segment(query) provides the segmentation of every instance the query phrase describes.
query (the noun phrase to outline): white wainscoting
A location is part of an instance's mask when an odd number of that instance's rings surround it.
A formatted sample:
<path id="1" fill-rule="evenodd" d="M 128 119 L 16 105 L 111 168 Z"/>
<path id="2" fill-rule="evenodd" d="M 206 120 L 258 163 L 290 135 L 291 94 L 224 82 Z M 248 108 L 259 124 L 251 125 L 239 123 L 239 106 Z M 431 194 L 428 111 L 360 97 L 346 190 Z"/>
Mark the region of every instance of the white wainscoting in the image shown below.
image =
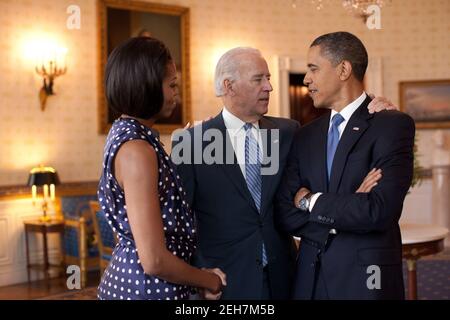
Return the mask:
<path id="1" fill-rule="evenodd" d="M 40 217 L 41 213 L 38 205 L 34 207 L 32 203 L 31 199 L 4 200 L 0 202 L 0 286 L 4 286 L 27 281 L 26 256 L 25 238 L 23 220 L 36 219 Z M 30 254 L 30 258 L 33 263 L 43 263 L 43 253 L 42 234 L 29 233 Z M 60 245 L 59 234 L 48 234 L 49 257 L 50 263 L 56 263 L 60 261 Z M 31 280 L 41 279 L 44 278 L 43 272 L 31 270 Z M 49 209 L 50 215 L 54 212 L 53 208 L 50 204 Z M 56 275 L 56 270 L 52 271 L 51 276 Z"/>
<path id="2" fill-rule="evenodd" d="M 19 199 L 17 200 L 8 200 L 0 201 L 0 286 L 4 286 L 27 281 L 26 263 L 25 240 L 23 222 L 25 220 L 38 218 L 41 214 L 38 207 L 33 206 L 31 199 Z M 410 194 L 406 196 L 401 222 L 432 224 L 432 180 L 424 180 L 420 186 L 412 189 Z M 42 235 L 30 234 L 30 255 L 33 262 L 43 262 Z M 54 263 L 58 262 L 60 258 L 59 237 L 57 234 L 49 234 L 49 260 Z M 31 276 L 32 280 L 37 279 L 43 279 L 43 272 L 32 271 Z M 51 206 L 49 212 L 54 212 Z"/>

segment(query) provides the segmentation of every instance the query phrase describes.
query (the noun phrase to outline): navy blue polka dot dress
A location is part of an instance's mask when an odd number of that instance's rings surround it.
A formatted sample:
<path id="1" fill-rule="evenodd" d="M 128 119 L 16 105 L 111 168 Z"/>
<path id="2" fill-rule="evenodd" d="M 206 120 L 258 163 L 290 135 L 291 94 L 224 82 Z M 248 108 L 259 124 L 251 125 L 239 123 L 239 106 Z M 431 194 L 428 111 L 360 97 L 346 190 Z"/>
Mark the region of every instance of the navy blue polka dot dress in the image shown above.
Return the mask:
<path id="1" fill-rule="evenodd" d="M 119 241 L 113 252 L 112 258 L 102 277 L 97 293 L 99 299 L 133 300 L 137 299 L 170 300 L 188 299 L 191 287 L 170 283 L 145 273 L 140 263 L 139 256 L 128 220 L 124 192 L 113 175 L 113 167 L 115 155 L 122 144 L 128 141 L 139 139 L 147 141 L 155 150 L 158 158 L 159 174 L 159 198 L 167 248 L 173 254 L 189 263 L 196 246 L 196 234 L 194 217 L 185 199 L 185 193 L 179 177 L 173 164 L 161 145 L 154 131 L 133 119 L 127 118 L 119 118 L 114 122 L 108 135 L 104 151 L 103 169 L 98 189 L 99 202 L 108 222 L 118 237 Z"/>

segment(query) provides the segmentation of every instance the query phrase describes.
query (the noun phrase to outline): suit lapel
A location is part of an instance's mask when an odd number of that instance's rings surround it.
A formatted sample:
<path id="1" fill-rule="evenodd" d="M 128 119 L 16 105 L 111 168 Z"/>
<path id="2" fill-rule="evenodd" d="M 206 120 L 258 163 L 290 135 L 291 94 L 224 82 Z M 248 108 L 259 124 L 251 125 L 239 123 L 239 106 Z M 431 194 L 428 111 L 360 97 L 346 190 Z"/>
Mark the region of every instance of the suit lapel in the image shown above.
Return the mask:
<path id="1" fill-rule="evenodd" d="M 267 133 L 266 136 L 261 130 L 262 144 L 261 149 L 262 147 L 263 155 L 262 167 L 270 166 L 270 164 L 264 159 L 270 155 L 272 156 L 272 149 L 271 138 L 272 130 L 277 128 L 273 122 L 264 117 L 262 117 L 259 122 L 259 127 Z M 264 215 L 266 212 L 267 206 L 272 200 L 269 196 L 271 188 L 275 187 L 272 182 L 273 178 L 277 175 L 262 175 L 262 180 L 261 203 L 261 215 Z M 274 143 L 281 143 L 278 141 L 274 141 Z"/>
<path id="2" fill-rule="evenodd" d="M 312 165 L 312 169 L 316 173 L 313 175 L 318 182 L 317 190 L 322 191 L 328 191 L 327 162 L 326 164 L 327 150 L 327 144 L 328 128 L 330 116 L 330 112 L 327 115 L 322 117 L 319 121 L 318 126 L 318 131 L 316 135 L 315 131 L 310 141 L 310 157 Z M 305 152 L 304 150 L 300 150 L 300 152 Z"/>
<path id="3" fill-rule="evenodd" d="M 343 171 L 347 160 L 348 155 L 356 143 L 364 133 L 369 126 L 368 119 L 372 117 L 367 110 L 367 106 L 371 100 L 368 96 L 350 118 L 347 124 L 337 147 L 333 162 L 328 191 L 333 193 L 337 192 L 342 176 Z"/>
<path id="4" fill-rule="evenodd" d="M 218 129 L 222 132 L 223 137 L 225 138 L 223 142 L 224 144 L 223 148 L 224 152 L 224 163 L 217 166 L 225 171 L 225 175 L 229 178 L 239 192 L 250 204 L 257 212 L 257 209 L 253 199 L 247 187 L 247 184 L 245 178 L 242 173 L 232 146 L 230 137 L 229 136 L 221 113 L 211 121 L 211 126 Z M 226 163 L 226 157 L 225 153 L 233 151 L 233 159 L 234 159 L 232 164 Z"/>

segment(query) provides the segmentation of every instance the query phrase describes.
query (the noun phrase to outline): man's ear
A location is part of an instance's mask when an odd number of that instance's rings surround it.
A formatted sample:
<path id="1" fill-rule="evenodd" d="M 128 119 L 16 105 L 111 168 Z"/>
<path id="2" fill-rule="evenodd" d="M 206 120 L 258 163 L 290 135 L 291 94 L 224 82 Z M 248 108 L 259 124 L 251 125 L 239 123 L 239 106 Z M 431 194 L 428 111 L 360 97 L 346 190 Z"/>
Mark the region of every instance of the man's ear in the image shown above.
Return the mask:
<path id="1" fill-rule="evenodd" d="M 337 70 L 340 80 L 344 81 L 348 79 L 351 76 L 352 72 L 352 66 L 350 62 L 346 60 L 344 60 L 338 65 Z"/>
<path id="2" fill-rule="evenodd" d="M 234 95 L 234 91 L 233 82 L 231 80 L 227 79 L 225 79 L 223 84 L 224 84 L 225 91 L 226 91 L 228 95 Z"/>

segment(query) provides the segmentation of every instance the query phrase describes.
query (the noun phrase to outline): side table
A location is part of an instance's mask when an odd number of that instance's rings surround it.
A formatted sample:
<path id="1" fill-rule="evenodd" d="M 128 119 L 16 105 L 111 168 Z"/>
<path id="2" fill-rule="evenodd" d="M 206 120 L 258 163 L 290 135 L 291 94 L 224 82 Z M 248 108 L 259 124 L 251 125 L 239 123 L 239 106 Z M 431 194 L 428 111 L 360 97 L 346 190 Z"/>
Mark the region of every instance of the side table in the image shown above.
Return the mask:
<path id="1" fill-rule="evenodd" d="M 416 262 L 422 257 L 435 254 L 441 252 L 444 248 L 444 240 L 448 233 L 448 229 L 442 227 L 431 225 L 409 224 L 400 225 L 402 237 L 402 244 L 403 258 L 407 260 L 408 276 L 408 300 L 417 300 L 417 273 Z"/>
<path id="2" fill-rule="evenodd" d="M 47 221 L 37 220 L 29 220 L 24 222 L 25 234 L 26 248 L 27 270 L 28 282 L 30 282 L 30 271 L 35 270 L 44 271 L 45 279 L 48 284 L 49 276 L 49 272 L 51 268 L 57 268 L 63 271 L 64 275 L 64 268 L 65 264 L 64 259 L 64 246 L 63 242 L 64 232 L 64 220 L 51 220 Z M 41 233 L 43 237 L 43 245 L 44 263 L 40 264 L 34 263 L 33 265 L 30 261 L 29 244 L 29 233 Z M 53 264 L 49 263 L 48 245 L 48 241 L 47 237 L 48 233 L 59 233 L 61 241 L 61 253 L 62 259 L 61 264 Z"/>

